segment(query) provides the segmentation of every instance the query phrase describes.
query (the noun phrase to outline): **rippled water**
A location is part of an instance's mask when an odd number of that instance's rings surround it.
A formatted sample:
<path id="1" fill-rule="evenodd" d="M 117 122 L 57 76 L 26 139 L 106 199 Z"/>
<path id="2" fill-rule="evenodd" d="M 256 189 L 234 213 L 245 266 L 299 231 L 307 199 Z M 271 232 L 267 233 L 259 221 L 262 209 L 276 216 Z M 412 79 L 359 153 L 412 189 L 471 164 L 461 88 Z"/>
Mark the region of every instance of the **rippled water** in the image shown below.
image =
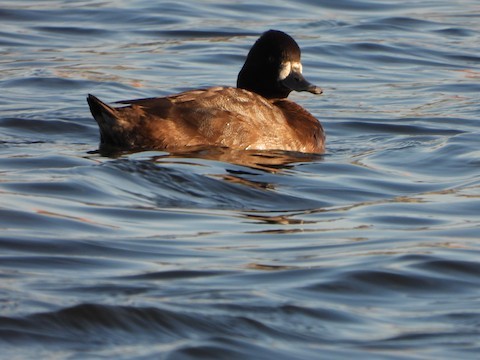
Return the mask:
<path id="1" fill-rule="evenodd" d="M 0 358 L 229 359 L 328 359 L 355 356 L 367 359 L 479 358 L 480 350 L 480 126 L 480 5 L 476 0 L 394 1 L 383 0 L 351 1 L 278 0 L 262 5 L 248 1 L 151 2 L 147 1 L 3 1 L 0 11 L 0 87 L 0 172 Z M 103 156 L 96 152 L 99 135 L 84 98 L 90 92 L 108 101 L 162 95 L 209 85 L 234 85 L 246 53 L 259 34 L 271 27 L 290 33 L 301 44 L 305 76 L 325 89 L 323 97 L 295 93 L 290 96 L 321 120 L 327 132 L 327 152 L 323 157 L 284 153 L 239 153 L 212 149 L 184 154 L 149 152 Z"/>

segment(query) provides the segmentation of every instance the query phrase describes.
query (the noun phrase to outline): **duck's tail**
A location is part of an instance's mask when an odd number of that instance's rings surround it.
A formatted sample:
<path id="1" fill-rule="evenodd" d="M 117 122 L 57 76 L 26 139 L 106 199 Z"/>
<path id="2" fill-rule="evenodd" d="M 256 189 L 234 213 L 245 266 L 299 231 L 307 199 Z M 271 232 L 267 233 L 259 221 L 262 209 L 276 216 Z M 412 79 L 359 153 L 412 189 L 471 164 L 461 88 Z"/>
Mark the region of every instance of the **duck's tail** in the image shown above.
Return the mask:
<path id="1" fill-rule="evenodd" d="M 120 145 L 124 142 L 124 138 L 122 128 L 119 124 L 120 120 L 118 111 L 114 108 L 106 104 L 93 95 L 89 94 L 88 93 L 87 100 L 92 114 L 99 126 L 101 139 L 101 145 L 111 145 L 116 146 Z"/>
<path id="2" fill-rule="evenodd" d="M 115 109 L 106 104 L 99 99 L 95 96 L 91 94 L 88 94 L 87 99 L 91 112 L 93 116 L 97 121 L 98 122 L 97 118 L 102 117 L 104 113 L 105 113 L 111 116 L 115 114 Z"/>

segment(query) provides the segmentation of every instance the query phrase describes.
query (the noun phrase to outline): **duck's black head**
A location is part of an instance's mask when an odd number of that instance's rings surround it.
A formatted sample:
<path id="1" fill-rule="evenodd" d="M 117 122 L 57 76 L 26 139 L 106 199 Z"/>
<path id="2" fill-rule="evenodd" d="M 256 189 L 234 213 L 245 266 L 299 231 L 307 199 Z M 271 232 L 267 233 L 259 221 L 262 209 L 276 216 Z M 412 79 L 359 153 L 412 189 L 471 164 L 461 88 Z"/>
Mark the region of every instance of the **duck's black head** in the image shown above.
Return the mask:
<path id="1" fill-rule="evenodd" d="M 286 98 L 291 91 L 307 91 L 316 94 L 322 94 L 322 89 L 308 82 L 302 75 L 301 52 L 299 47 L 295 40 L 286 33 L 276 30 L 269 30 L 260 37 L 253 46 L 248 54 L 246 61 L 238 76 L 237 83 L 237 87 L 241 88 L 254 92 L 267 98 Z"/>

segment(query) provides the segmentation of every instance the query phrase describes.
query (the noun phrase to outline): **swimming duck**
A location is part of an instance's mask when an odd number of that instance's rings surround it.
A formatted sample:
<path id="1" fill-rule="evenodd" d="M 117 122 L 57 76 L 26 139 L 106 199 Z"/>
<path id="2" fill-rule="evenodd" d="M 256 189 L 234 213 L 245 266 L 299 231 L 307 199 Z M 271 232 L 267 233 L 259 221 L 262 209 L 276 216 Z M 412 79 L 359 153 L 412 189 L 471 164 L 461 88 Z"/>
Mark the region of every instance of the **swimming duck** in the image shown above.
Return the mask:
<path id="1" fill-rule="evenodd" d="M 87 100 L 92 114 L 99 126 L 101 138 L 100 147 L 127 150 L 184 150 L 189 147 L 225 147 L 238 150 L 282 150 L 309 153 L 323 153 L 325 136 L 322 127 L 318 120 L 298 104 L 287 99 L 291 91 L 305 91 L 315 94 L 322 94 L 322 89 L 308 82 L 302 75 L 301 52 L 295 40 L 286 33 L 276 30 L 269 30 L 261 35 L 249 52 L 237 79 L 237 87 L 216 87 L 187 91 L 174 95 L 164 97 L 119 101 L 120 107 L 111 107 L 92 95 L 88 95 Z"/>

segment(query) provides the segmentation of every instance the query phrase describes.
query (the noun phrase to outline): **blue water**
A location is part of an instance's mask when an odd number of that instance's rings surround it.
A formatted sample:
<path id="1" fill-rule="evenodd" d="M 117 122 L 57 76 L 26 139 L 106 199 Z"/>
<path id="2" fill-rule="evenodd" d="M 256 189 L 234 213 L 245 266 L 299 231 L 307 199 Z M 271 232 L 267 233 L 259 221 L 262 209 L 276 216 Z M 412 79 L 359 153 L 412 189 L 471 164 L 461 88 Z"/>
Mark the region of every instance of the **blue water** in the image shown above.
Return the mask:
<path id="1" fill-rule="evenodd" d="M 7 359 L 49 358 L 62 359 L 341 359 L 353 356 L 364 359 L 477 359 L 480 355 L 480 2 L 473 0 L 397 1 L 381 0 L 351 1 L 277 0 L 260 5 L 250 1 L 10 1 L 3 1 L 0 10 L 0 231 L 0 357 Z M 321 120 L 327 132 L 327 152 L 322 157 L 288 153 L 246 153 L 216 150 L 177 154 L 155 151 L 104 156 L 98 153 L 99 133 L 84 98 L 90 92 L 107 101 L 165 95 L 188 89 L 217 85 L 234 85 L 247 52 L 260 33 L 273 27 L 291 34 L 301 46 L 305 77 L 325 90 L 321 97 L 303 93 L 290 96 Z"/>

